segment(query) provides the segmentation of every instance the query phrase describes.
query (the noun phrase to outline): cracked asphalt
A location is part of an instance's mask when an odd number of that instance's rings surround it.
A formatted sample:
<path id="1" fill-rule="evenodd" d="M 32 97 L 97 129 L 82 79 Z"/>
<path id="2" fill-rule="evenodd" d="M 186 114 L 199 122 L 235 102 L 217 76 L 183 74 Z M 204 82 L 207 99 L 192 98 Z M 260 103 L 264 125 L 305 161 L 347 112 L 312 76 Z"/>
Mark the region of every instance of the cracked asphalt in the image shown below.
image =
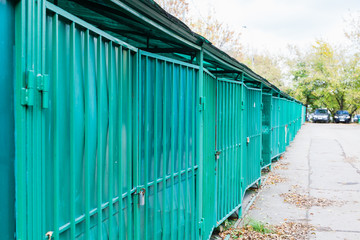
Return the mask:
<path id="1" fill-rule="evenodd" d="M 273 165 L 272 173 L 287 179 L 276 184 L 265 183 L 253 205 L 244 217 L 268 223 L 274 225 L 278 225 L 286 221 L 306 223 L 313 225 L 316 229 L 313 233 L 309 235 L 309 239 L 322 239 L 326 240 L 339 239 L 360 239 L 360 124 L 319 124 L 307 123 L 302 128 L 281 159 Z M 284 202 L 283 193 L 296 193 L 309 199 L 315 199 L 316 204 L 301 208 L 301 202 Z M 330 206 L 321 206 L 322 201 L 332 200 Z M 276 169 L 277 163 L 286 166 Z"/>

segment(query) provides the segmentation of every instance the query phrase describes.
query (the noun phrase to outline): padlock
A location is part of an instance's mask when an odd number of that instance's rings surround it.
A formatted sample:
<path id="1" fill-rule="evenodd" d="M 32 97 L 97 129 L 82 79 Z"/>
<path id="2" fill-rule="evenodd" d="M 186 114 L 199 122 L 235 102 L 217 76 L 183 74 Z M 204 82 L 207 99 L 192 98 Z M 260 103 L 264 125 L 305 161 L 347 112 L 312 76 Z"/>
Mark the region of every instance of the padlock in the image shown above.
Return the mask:
<path id="1" fill-rule="evenodd" d="M 141 206 L 145 205 L 145 190 L 146 189 L 142 188 L 139 194 L 139 205 Z"/>

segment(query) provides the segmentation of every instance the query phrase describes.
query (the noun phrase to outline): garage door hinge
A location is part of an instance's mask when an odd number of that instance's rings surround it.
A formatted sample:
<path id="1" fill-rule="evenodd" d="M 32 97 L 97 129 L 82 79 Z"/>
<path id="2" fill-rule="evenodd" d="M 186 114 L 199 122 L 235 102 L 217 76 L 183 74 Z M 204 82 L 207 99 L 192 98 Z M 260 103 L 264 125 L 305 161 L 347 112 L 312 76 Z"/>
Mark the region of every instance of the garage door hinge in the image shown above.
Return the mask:
<path id="1" fill-rule="evenodd" d="M 28 71 L 26 76 L 27 80 L 27 83 L 25 87 L 21 88 L 21 94 L 20 92 L 21 101 L 21 105 L 28 106 L 33 106 L 34 104 L 34 72 L 32 71 Z"/>
<path id="2" fill-rule="evenodd" d="M 38 74 L 35 78 L 35 74 L 33 70 L 29 70 L 27 73 L 27 81 L 26 86 L 21 89 L 21 104 L 25 106 L 33 106 L 34 104 L 35 92 L 35 86 L 37 91 L 41 92 L 41 107 L 44 108 L 48 108 L 48 97 L 49 83 L 49 79 L 48 75 L 44 75 Z"/>
<path id="3" fill-rule="evenodd" d="M 48 98 L 49 84 L 49 76 L 46 74 L 43 75 L 39 74 L 37 76 L 37 90 L 41 92 L 41 100 L 42 108 L 48 108 L 49 96 Z"/>

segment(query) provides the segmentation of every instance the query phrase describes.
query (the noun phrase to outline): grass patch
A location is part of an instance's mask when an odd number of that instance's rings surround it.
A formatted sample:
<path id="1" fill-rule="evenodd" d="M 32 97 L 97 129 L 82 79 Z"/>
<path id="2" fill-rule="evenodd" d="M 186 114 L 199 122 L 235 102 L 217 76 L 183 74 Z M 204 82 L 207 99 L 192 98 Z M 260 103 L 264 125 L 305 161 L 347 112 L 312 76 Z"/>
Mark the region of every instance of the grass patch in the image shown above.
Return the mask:
<path id="1" fill-rule="evenodd" d="M 245 227 L 249 228 L 249 229 L 254 231 L 257 232 L 264 234 L 272 233 L 273 231 L 266 225 L 268 224 L 262 223 L 264 222 L 253 220 L 255 219 L 250 219 L 245 225 Z"/>

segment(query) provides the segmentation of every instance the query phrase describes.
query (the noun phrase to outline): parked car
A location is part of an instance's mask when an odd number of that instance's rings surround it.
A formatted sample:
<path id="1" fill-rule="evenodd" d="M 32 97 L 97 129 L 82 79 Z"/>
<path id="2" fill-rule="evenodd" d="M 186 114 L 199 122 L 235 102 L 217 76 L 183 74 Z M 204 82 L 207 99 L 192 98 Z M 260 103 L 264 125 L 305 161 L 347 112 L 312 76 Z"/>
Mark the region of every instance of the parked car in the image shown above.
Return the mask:
<path id="1" fill-rule="evenodd" d="M 337 123 L 342 122 L 346 123 L 349 123 L 351 119 L 351 116 L 348 111 L 344 110 L 339 110 L 335 113 L 334 118 L 334 122 Z"/>
<path id="2" fill-rule="evenodd" d="M 358 115 L 354 115 L 353 120 L 353 122 L 358 123 L 358 122 L 360 118 L 360 114 L 356 114 Z"/>
<path id="3" fill-rule="evenodd" d="M 316 109 L 313 115 L 312 121 L 315 123 L 319 122 L 323 122 L 328 123 L 330 122 L 330 114 L 328 110 L 326 109 Z"/>

